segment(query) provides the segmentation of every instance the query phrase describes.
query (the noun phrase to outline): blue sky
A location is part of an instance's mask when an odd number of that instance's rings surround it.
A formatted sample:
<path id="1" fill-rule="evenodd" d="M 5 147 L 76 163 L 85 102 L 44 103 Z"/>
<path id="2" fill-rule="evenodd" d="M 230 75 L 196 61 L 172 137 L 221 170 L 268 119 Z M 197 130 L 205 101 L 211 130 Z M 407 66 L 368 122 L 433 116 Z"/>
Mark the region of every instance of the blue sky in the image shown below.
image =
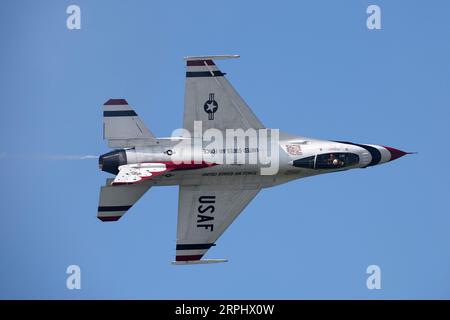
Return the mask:
<path id="1" fill-rule="evenodd" d="M 449 159 L 449 82 L 450 30 L 448 1 L 284 1 L 74 1 L 5 1 L 0 12 L 0 84 L 3 115 L 0 119 L 1 209 L 0 238 L 0 298 L 103 298 L 196 299 L 200 298 L 311 299 L 450 298 L 449 170 L 445 160 Z M 117 223 L 101 223 L 96 217 L 99 187 L 107 175 L 99 171 L 96 160 L 52 160 L 55 155 L 96 155 L 109 151 L 102 139 L 101 105 L 109 98 L 126 98 L 156 135 L 167 136 L 182 123 L 184 88 L 184 65 L 182 57 L 190 54 L 240 54 L 242 59 L 220 62 L 220 67 L 266 126 L 305 136 L 385 145 L 420 153 L 377 167 L 309 178 L 262 191 L 208 253 L 209 258 L 230 258 L 227 264 L 176 267 L 169 264 L 174 256 L 178 191 L 176 187 L 153 188 Z M 366 268 L 373 263 L 382 267 L 382 290 L 366 289 Z M 382 29 L 373 31 L 366 29 L 367 5 L 379 4 L 382 14 Z M 66 6 L 75 3 L 81 7 L 81 30 L 66 29 Z M 82 290 L 66 290 L 67 265 L 81 266 Z"/>

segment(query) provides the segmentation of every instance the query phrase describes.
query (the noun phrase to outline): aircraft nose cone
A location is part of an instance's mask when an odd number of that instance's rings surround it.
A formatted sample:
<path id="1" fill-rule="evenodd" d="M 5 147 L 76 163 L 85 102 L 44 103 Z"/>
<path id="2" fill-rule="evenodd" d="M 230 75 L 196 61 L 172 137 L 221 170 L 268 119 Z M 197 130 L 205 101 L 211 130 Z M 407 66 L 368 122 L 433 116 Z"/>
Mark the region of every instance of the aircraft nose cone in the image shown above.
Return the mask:
<path id="1" fill-rule="evenodd" d="M 391 157 L 389 161 L 392 161 L 410 153 L 402 151 L 401 150 L 390 147 L 388 147 L 384 146 L 384 148 L 388 150 L 390 153 Z"/>

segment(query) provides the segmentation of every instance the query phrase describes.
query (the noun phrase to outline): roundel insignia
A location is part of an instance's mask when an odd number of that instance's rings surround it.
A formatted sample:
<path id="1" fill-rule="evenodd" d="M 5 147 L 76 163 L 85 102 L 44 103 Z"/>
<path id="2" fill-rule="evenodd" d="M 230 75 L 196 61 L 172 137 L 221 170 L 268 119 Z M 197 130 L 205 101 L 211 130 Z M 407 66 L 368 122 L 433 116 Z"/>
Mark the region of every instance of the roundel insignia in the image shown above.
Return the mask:
<path id="1" fill-rule="evenodd" d="M 210 120 L 214 120 L 214 114 L 217 110 L 218 108 L 218 104 L 216 100 L 214 98 L 215 93 L 211 93 L 209 94 L 209 98 L 204 104 L 204 110 L 208 115 L 208 119 Z"/>

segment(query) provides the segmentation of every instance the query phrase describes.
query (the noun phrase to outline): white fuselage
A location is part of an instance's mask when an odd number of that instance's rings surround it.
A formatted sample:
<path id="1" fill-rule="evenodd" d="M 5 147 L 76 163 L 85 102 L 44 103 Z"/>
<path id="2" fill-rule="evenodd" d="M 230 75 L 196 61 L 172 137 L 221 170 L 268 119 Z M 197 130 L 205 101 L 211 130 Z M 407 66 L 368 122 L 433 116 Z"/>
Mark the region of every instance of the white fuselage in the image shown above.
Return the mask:
<path id="1" fill-rule="evenodd" d="M 216 164 L 208 167 L 185 170 L 176 170 L 144 182 L 153 186 L 174 185 L 202 185 L 206 184 L 223 185 L 233 185 L 240 184 L 251 185 L 265 188 L 287 182 L 291 180 L 321 174 L 358 168 L 364 168 L 368 166 L 385 163 L 393 159 L 390 151 L 385 147 L 377 145 L 362 145 L 350 143 L 314 139 L 284 134 L 280 134 L 278 145 L 277 169 L 274 174 L 264 174 L 261 169 L 269 166 L 260 162 L 251 164 L 247 162 L 239 163 L 230 163 L 223 161 L 227 151 L 233 152 L 233 150 L 224 150 L 224 154 L 205 145 L 200 145 L 201 156 L 196 158 L 208 163 Z M 185 141 L 183 146 L 176 142 L 165 142 L 158 145 L 138 147 L 126 150 L 127 164 L 150 163 L 170 163 L 175 161 L 190 161 L 192 147 L 186 147 L 191 141 Z M 248 152 L 250 153 L 260 153 L 271 154 L 263 146 Z"/>

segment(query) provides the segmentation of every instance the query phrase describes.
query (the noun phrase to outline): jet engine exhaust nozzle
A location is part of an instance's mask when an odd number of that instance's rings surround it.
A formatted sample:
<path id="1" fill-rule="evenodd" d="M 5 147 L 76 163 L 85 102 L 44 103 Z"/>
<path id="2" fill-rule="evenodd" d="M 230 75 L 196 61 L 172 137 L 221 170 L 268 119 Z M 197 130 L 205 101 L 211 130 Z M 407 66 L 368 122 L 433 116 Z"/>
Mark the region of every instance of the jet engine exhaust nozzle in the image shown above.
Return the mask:
<path id="1" fill-rule="evenodd" d="M 104 154 L 99 157 L 99 166 L 100 170 L 110 173 L 114 174 L 118 174 L 119 172 L 119 166 L 127 164 L 127 158 L 125 150 L 115 150 Z"/>

